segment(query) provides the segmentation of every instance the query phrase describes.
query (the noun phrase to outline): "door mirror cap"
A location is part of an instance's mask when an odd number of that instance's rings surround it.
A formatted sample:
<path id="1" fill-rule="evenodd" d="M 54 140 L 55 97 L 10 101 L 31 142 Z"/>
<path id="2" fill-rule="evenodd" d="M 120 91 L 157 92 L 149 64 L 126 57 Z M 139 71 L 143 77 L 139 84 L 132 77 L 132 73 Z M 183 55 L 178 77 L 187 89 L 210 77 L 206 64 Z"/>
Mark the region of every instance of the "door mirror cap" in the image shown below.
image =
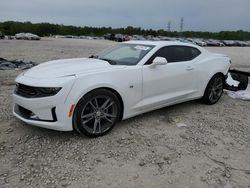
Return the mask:
<path id="1" fill-rule="evenodd" d="M 155 58 L 152 63 L 151 65 L 153 66 L 160 65 L 166 65 L 168 62 L 166 58 L 162 57 L 155 57 Z"/>

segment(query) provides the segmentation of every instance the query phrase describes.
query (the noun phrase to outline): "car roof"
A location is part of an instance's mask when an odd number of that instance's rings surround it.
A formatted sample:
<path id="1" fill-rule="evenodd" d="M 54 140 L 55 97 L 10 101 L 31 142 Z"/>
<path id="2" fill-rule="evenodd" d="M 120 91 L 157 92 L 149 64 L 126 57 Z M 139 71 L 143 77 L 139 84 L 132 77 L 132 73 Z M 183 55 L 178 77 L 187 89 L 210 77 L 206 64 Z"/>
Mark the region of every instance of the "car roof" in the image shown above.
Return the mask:
<path id="1" fill-rule="evenodd" d="M 132 44 L 147 45 L 152 45 L 156 47 L 157 48 L 161 48 L 167 46 L 186 46 L 193 47 L 197 49 L 203 53 L 211 53 L 206 49 L 204 48 L 194 44 L 188 43 L 177 41 L 155 41 L 139 40 L 130 40 L 132 41 L 127 41 L 122 43 L 128 44 Z"/>
<path id="2" fill-rule="evenodd" d="M 187 46 L 194 47 L 200 49 L 202 48 L 194 44 L 188 43 L 177 41 L 150 41 L 136 40 L 132 40 L 130 41 L 125 42 L 123 43 L 132 44 L 148 45 L 153 45 L 158 47 L 169 46 L 177 45 L 180 46 Z"/>

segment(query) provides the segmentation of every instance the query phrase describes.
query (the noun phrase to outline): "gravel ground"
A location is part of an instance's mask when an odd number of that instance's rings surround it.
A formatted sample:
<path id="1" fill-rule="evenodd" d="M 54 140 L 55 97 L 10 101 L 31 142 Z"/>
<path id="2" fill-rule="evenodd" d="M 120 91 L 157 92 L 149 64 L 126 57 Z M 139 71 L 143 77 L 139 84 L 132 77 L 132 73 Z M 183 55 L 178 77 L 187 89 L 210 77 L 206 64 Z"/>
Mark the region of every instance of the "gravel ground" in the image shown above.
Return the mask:
<path id="1" fill-rule="evenodd" d="M 168 187 L 172 188 L 187 187 L 191 188 L 212 187 L 218 188 L 222 187 L 229 188 L 250 188 L 250 113 L 249 102 L 232 99 L 225 94 L 217 104 L 210 106 L 202 104 L 198 101 L 189 102 L 161 109 L 126 120 L 118 124 L 111 133 L 103 137 L 92 139 L 80 136 L 72 132 L 60 132 L 48 130 L 27 125 L 13 117 L 11 110 L 12 102 L 11 95 L 14 88 L 14 79 L 21 71 L 15 70 L 11 71 L 0 71 L 0 187 L 129 187 Z M 40 63 L 48 60 L 75 57 L 85 57 L 112 45 L 113 42 L 105 41 L 66 39 L 54 39 L 44 38 L 40 41 L 16 41 L 0 40 L 0 57 L 8 59 L 22 59 L 26 61 L 34 61 Z M 232 59 L 235 67 L 250 71 L 250 48 L 236 48 L 209 48 L 211 51 L 228 54 Z M 187 126 L 177 126 L 183 124 Z"/>

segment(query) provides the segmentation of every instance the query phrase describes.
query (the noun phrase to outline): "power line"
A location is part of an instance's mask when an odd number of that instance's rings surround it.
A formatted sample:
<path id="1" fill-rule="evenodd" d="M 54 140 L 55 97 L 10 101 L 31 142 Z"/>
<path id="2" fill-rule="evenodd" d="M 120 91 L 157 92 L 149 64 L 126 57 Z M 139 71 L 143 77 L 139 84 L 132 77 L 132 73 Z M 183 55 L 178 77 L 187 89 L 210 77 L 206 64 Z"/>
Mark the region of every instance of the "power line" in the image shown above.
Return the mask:
<path id="1" fill-rule="evenodd" d="M 180 23 L 180 32 L 183 32 L 184 22 L 184 18 L 182 16 Z"/>
<path id="2" fill-rule="evenodd" d="M 168 24 L 168 32 L 172 31 L 171 30 L 171 21 L 169 21 Z"/>

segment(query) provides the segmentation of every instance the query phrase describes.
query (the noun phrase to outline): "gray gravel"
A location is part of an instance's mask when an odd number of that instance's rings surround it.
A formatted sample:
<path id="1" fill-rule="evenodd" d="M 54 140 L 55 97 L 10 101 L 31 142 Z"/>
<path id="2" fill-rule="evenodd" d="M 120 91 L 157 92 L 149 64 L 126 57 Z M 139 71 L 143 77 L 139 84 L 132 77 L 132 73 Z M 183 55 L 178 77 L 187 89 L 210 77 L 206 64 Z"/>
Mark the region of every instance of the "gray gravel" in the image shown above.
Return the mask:
<path id="1" fill-rule="evenodd" d="M 14 118 L 11 112 L 12 102 L 11 95 L 14 88 L 14 79 L 21 71 L 0 71 L 0 187 L 113 187 L 188 187 L 192 188 L 209 187 L 232 187 L 241 188 L 250 187 L 250 113 L 249 102 L 232 99 L 225 94 L 217 105 L 210 106 L 204 105 L 197 101 L 188 102 L 144 114 L 119 123 L 110 134 L 100 138 L 91 139 L 71 132 L 59 132 L 30 126 Z M 77 40 L 73 39 L 52 39 L 44 38 L 40 41 L 9 41 L 5 40 L 0 42 L 0 57 L 11 59 L 23 59 L 27 61 L 43 62 L 52 59 L 76 57 L 85 57 L 114 44 L 108 41 Z M 250 57 L 250 48 L 212 48 L 211 51 L 225 51 L 237 61 L 234 56 L 238 51 L 247 62 L 235 63 L 240 67 L 249 67 Z M 178 127 L 179 123 L 187 125 Z"/>

